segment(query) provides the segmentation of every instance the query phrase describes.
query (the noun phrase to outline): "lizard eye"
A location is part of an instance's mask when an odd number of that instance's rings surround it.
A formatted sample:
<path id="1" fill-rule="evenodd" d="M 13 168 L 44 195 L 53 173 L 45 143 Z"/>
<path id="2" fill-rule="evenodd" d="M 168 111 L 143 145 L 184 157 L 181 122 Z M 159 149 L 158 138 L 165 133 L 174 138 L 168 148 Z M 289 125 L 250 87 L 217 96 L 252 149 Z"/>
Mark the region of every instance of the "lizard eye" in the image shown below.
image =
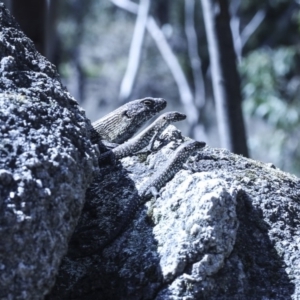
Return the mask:
<path id="1" fill-rule="evenodd" d="M 149 100 L 144 100 L 143 102 L 146 106 L 153 107 L 153 101 Z"/>

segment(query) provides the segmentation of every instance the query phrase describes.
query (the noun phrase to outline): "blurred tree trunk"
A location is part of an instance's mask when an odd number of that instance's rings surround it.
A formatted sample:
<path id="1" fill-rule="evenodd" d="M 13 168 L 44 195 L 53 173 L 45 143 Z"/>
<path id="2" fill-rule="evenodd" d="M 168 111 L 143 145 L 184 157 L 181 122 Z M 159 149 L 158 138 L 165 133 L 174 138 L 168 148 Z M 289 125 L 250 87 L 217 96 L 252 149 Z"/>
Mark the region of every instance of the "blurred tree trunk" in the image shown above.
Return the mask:
<path id="1" fill-rule="evenodd" d="M 195 13 L 195 0 L 185 0 L 185 31 L 187 39 L 187 44 L 189 57 L 193 76 L 195 93 L 195 102 L 198 108 L 198 109 L 202 109 L 205 104 L 205 87 L 204 80 L 202 72 L 202 64 L 201 59 L 198 52 L 198 41 L 197 34 L 195 28 L 195 23 L 194 19 Z"/>
<path id="2" fill-rule="evenodd" d="M 45 38 L 44 49 L 44 55 L 53 63 L 54 63 L 57 67 L 60 62 L 59 43 L 56 29 L 58 17 L 58 12 L 59 0 L 46 0 L 46 13 L 45 11 L 46 17 L 44 21 L 45 23 L 44 40 Z"/>
<path id="3" fill-rule="evenodd" d="M 88 15 L 91 8 L 92 0 L 84 0 L 86 1 L 78 0 L 68 1 L 68 9 L 72 12 L 72 16 L 75 28 L 75 34 L 71 35 L 71 40 L 72 46 L 67 54 L 71 57 L 72 61 L 71 65 L 72 69 L 72 75 L 69 81 L 69 90 L 71 93 L 79 103 L 83 103 L 85 99 L 86 77 L 83 66 L 82 61 L 82 57 L 84 56 L 82 52 L 82 45 L 85 34 L 85 19 Z"/>
<path id="4" fill-rule="evenodd" d="M 14 16 L 24 32 L 34 43 L 37 49 L 40 53 L 44 55 L 45 51 L 45 29 L 46 7 L 46 0 L 11 0 L 11 8 L 13 16 Z"/>
<path id="5" fill-rule="evenodd" d="M 232 35 L 230 27 L 230 18 L 227 0 L 201 0 L 208 43 L 210 60 L 213 89 L 216 105 L 217 117 L 221 146 L 226 148 L 237 154 L 248 156 L 248 151 L 243 117 L 241 105 L 241 101 L 240 80 L 236 65 L 236 57 L 234 49 Z"/>
<path id="6" fill-rule="evenodd" d="M 57 58 L 56 54 L 57 50 L 55 47 L 57 46 L 56 39 L 56 34 L 55 28 L 57 17 L 57 4 L 58 0 L 6 0 L 5 3 L 8 9 L 10 9 L 12 14 L 15 18 L 21 27 L 24 32 L 34 43 L 36 48 L 40 53 L 48 58 L 52 63 L 57 63 L 56 58 Z"/>
<path id="7" fill-rule="evenodd" d="M 194 128 L 191 128 L 191 134 L 196 140 L 207 139 L 206 135 L 206 131 L 202 120 L 203 120 L 205 105 L 206 94 L 205 91 L 205 85 L 202 70 L 202 64 L 201 59 L 198 52 L 198 39 L 196 30 L 195 25 L 195 0 L 185 0 L 185 24 L 184 24 L 187 41 L 188 54 L 192 71 L 194 84 L 194 102 L 198 111 L 198 123 L 194 125 Z"/>

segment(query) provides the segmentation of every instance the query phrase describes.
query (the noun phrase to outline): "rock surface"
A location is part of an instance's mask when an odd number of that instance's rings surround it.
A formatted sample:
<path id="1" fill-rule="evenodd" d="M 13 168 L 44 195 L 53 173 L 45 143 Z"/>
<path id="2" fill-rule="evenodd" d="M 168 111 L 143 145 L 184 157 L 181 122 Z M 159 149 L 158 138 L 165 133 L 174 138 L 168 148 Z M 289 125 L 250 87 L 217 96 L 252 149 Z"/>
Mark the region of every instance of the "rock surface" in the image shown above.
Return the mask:
<path id="1" fill-rule="evenodd" d="M 92 179 L 96 166 L 96 152 L 89 140 L 89 123 L 83 111 L 62 85 L 55 67 L 36 51 L 33 44 L 21 31 L 7 10 L 0 3 L 0 173 L 0 299 L 42 299 L 53 285 L 60 262 L 67 249 L 68 240 L 78 220 L 85 198 L 85 191 Z"/>
<path id="2" fill-rule="evenodd" d="M 69 253 L 63 261 L 55 287 L 48 299 L 214 299 L 296 299 L 300 297 L 299 286 L 300 255 L 298 247 L 300 236 L 299 216 L 300 212 L 300 183 L 298 178 L 262 163 L 233 154 L 225 150 L 206 147 L 188 162 L 185 170 L 181 170 L 161 191 L 157 199 L 152 199 L 139 211 L 120 237 L 102 250 L 102 239 L 122 214 L 139 187 L 170 155 L 175 145 L 183 141 L 179 134 L 172 126 L 163 134 L 173 141 L 148 156 L 138 156 L 123 158 L 119 164 L 102 169 L 98 176 L 99 180 L 93 184 L 98 186 L 99 197 L 93 197 L 87 192 L 87 201 L 77 228 L 71 240 Z"/>
<path id="3" fill-rule="evenodd" d="M 300 183 L 298 178 L 267 165 L 235 155 L 225 150 L 206 147 L 188 162 L 186 168 L 180 171 L 160 192 L 157 198 L 147 202 L 138 212 L 121 236 L 109 245 L 105 245 L 105 240 L 137 193 L 137 188 L 157 170 L 183 139 L 172 126 L 164 133 L 164 141 L 153 154 L 123 158 L 120 163 L 101 168 L 87 192 L 87 188 L 96 169 L 96 151 L 89 141 L 89 122 L 75 101 L 62 87 L 55 67 L 36 52 L 31 41 L 23 35 L 4 7 L 0 3 L 0 69 L 0 238 L 0 299 L 42 299 L 52 286 L 69 239 L 69 250 L 62 262 L 55 286 L 46 299 L 223 299 L 300 299 L 300 263 L 299 243 L 300 239 Z M 70 237 L 82 209 L 82 213 L 72 238 Z"/>

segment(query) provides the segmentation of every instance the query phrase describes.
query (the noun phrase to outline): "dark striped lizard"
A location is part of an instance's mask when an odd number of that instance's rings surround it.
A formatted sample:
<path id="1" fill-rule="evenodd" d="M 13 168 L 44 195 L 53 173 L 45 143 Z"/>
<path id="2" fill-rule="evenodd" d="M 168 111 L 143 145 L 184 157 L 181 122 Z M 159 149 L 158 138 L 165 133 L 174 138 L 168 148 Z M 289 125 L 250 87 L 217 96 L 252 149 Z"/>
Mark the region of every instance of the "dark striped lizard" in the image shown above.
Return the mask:
<path id="1" fill-rule="evenodd" d="M 165 99 L 159 98 L 155 98 L 147 97 L 145 98 L 131 101 L 123 105 L 97 121 L 92 123 L 91 134 L 91 139 L 93 143 L 98 143 L 100 139 L 111 143 L 115 143 L 120 144 L 132 137 L 141 127 L 144 123 L 166 107 L 167 103 Z"/>
<path id="2" fill-rule="evenodd" d="M 130 203 L 129 207 L 127 207 L 120 221 L 103 244 L 102 247 L 103 248 L 107 246 L 116 239 L 118 235 L 122 233 L 131 222 L 133 219 L 135 214 L 141 206 L 149 200 L 153 194 L 154 191 L 159 191 L 168 181 L 172 179 L 175 174 L 180 170 L 189 157 L 194 154 L 201 149 L 207 145 L 203 142 L 201 142 L 190 140 L 180 145 L 174 152 L 171 156 L 158 170 L 153 176 L 144 183 L 138 191 L 138 195 L 134 196 Z"/>
<path id="3" fill-rule="evenodd" d="M 130 139 L 112 150 L 106 152 L 99 157 L 99 164 L 105 160 L 110 159 L 119 159 L 133 154 L 147 147 L 149 147 L 150 152 L 153 148 L 154 142 L 167 127 L 171 123 L 180 121 L 185 119 L 187 115 L 177 112 L 166 112 L 160 116 L 152 123 L 137 135 L 131 139 Z"/>

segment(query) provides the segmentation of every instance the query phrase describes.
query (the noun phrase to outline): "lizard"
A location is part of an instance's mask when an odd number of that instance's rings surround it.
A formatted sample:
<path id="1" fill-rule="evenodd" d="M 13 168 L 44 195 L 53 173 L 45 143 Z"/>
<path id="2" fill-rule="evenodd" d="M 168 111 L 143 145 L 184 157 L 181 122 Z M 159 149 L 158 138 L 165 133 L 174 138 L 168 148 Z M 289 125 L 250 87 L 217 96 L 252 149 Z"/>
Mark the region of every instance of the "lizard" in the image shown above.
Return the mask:
<path id="1" fill-rule="evenodd" d="M 189 140 L 178 147 L 171 156 L 161 168 L 149 179 L 143 184 L 138 193 L 142 201 L 138 201 L 137 206 L 147 202 L 142 199 L 146 199 L 152 195 L 153 195 L 153 189 L 158 191 L 179 171 L 190 156 L 204 147 L 205 147 L 206 143 L 192 140 Z"/>
<path id="2" fill-rule="evenodd" d="M 167 103 L 163 98 L 157 98 L 147 97 L 145 98 L 131 101 L 121 106 L 107 115 L 92 123 L 92 127 L 90 128 L 91 138 L 92 143 L 97 143 L 101 140 L 104 140 L 110 143 L 120 144 L 132 137 L 139 128 L 147 121 L 155 115 L 166 107 Z"/>
<path id="3" fill-rule="evenodd" d="M 131 200 L 129 205 L 124 213 L 121 218 L 120 222 L 116 226 L 101 244 L 100 247 L 102 250 L 107 247 L 111 243 L 122 233 L 134 218 L 134 216 L 140 207 L 144 204 L 150 199 L 153 194 L 153 190 L 159 191 L 182 167 L 189 157 L 204 147 L 205 147 L 206 143 L 197 141 L 190 140 L 180 145 L 174 152 L 169 159 L 165 162 L 157 172 L 146 181 L 138 191 L 137 195 L 133 195 L 133 200 Z M 96 251 L 94 252 L 99 251 L 98 246 Z"/>
<path id="4" fill-rule="evenodd" d="M 171 122 L 175 122 L 183 120 L 186 118 L 186 115 L 178 112 L 166 112 L 160 116 L 152 123 L 137 135 L 133 138 L 113 149 L 100 155 L 98 162 L 100 163 L 104 160 L 113 158 L 114 159 L 119 159 L 138 152 L 148 146 L 150 151 L 153 149 L 154 143 L 155 141 Z"/>

